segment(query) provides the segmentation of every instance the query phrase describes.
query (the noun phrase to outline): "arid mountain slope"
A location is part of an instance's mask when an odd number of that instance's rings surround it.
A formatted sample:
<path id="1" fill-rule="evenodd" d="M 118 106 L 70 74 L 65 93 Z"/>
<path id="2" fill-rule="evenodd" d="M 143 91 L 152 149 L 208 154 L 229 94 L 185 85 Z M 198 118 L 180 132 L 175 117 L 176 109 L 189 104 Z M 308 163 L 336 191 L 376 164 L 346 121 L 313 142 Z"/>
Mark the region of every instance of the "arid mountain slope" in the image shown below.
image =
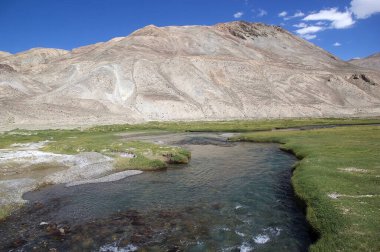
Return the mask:
<path id="1" fill-rule="evenodd" d="M 0 52 L 0 58 L 4 57 L 9 56 L 12 54 L 7 52 L 1 51 Z"/>
<path id="2" fill-rule="evenodd" d="M 45 125 L 52 126 L 98 124 L 103 123 L 128 123 L 150 120 L 208 120 L 242 118 L 327 117 L 380 115 L 380 74 L 369 69 L 358 68 L 337 58 L 318 47 L 278 27 L 255 23 L 234 22 L 207 26 L 158 27 L 151 25 L 138 30 L 126 37 L 115 38 L 107 42 L 86 46 L 69 51 L 54 49 L 32 49 L 22 53 L 0 57 L 0 117 L 2 127 L 20 127 L 32 125 Z"/>
<path id="3" fill-rule="evenodd" d="M 352 59 L 347 62 L 349 62 L 355 65 L 372 69 L 376 70 L 380 72 L 380 53 L 377 53 L 361 59 Z"/>

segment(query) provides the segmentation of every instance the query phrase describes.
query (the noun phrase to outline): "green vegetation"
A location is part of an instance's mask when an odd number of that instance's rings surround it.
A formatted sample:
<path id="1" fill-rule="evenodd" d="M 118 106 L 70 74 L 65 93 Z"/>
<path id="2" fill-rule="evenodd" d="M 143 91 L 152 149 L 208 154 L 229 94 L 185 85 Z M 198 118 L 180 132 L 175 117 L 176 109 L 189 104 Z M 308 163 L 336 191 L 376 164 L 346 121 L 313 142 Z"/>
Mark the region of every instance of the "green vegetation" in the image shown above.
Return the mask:
<path id="1" fill-rule="evenodd" d="M 241 132 L 260 131 L 285 128 L 305 126 L 326 125 L 357 124 L 365 124 L 380 123 L 380 119 L 349 119 L 351 118 L 343 119 L 330 118 L 322 119 L 309 119 L 281 119 L 259 120 L 245 120 L 223 121 L 214 121 L 174 122 L 150 122 L 142 124 L 137 124 L 131 125 L 127 124 L 121 125 L 106 125 L 93 127 L 87 130 L 94 132 L 116 132 L 133 131 L 156 130 L 161 130 L 179 132 L 189 131 L 192 132 Z"/>
<path id="2" fill-rule="evenodd" d="M 344 127 L 327 129 L 294 131 L 269 131 L 273 129 L 317 125 L 336 125 L 369 124 L 380 123 L 380 119 L 291 119 L 285 120 L 226 121 L 220 122 L 152 122 L 144 124 L 128 125 L 112 125 L 98 126 L 83 130 L 44 130 L 38 131 L 16 130 L 0 134 L 0 148 L 7 148 L 14 143 L 27 143 L 48 140 L 50 141 L 42 150 L 58 153 L 74 154 L 85 151 L 96 151 L 115 158 L 115 169 L 136 169 L 147 170 L 162 169 L 169 163 L 187 163 L 190 157 L 190 152 L 179 147 L 161 146 L 156 144 L 137 141 L 126 141 L 120 133 L 127 132 L 145 132 L 170 131 L 174 132 L 195 131 L 234 132 L 250 132 L 232 139 L 242 141 L 273 142 L 283 143 L 282 148 L 294 152 L 301 160 L 296 166 L 292 180 L 297 196 L 307 204 L 307 217 L 313 227 L 320 235 L 320 239 L 311 247 L 311 251 L 380 251 L 380 246 L 376 239 L 380 236 L 380 201 L 379 197 L 380 163 L 379 159 L 380 147 L 380 128 L 375 126 L 366 126 Z M 7 215 L 10 209 L 0 209 L 0 218 Z M 134 158 L 124 157 L 133 154 Z"/>
<path id="3" fill-rule="evenodd" d="M 361 124 L 380 123 L 380 119 L 291 119 L 279 120 L 245 120 L 235 121 L 195 122 L 151 122 L 143 124 L 108 125 L 98 126 L 82 130 L 81 129 L 65 130 L 40 130 L 34 131 L 18 129 L 0 134 L 0 148 L 7 148 L 15 143 L 28 143 L 48 140 L 49 142 L 42 150 L 55 153 L 74 154 L 90 151 L 98 152 L 116 158 L 115 167 L 119 169 L 141 169 L 145 170 L 154 169 L 158 169 L 166 167 L 166 163 L 187 163 L 190 157 L 190 153 L 178 147 L 174 148 L 166 146 L 161 146 L 151 143 L 124 140 L 118 133 L 129 132 L 137 132 L 141 131 L 148 132 L 166 131 L 179 132 L 189 131 L 238 132 L 243 132 L 260 131 L 293 127 L 320 125 Z M 134 154 L 136 158 L 131 159 L 120 157 L 121 153 L 127 153 Z"/>
<path id="4" fill-rule="evenodd" d="M 167 167 L 166 163 L 158 159 L 149 159 L 144 156 L 136 156 L 138 157 L 132 159 L 128 158 L 117 158 L 116 161 L 115 165 L 116 169 L 121 170 L 131 169 L 148 170 L 156 170 L 163 169 Z"/>
<path id="5" fill-rule="evenodd" d="M 127 169 L 131 169 L 152 170 L 166 168 L 168 163 L 188 163 L 191 154 L 185 149 L 178 147 L 165 146 L 147 142 L 137 141 L 128 141 L 114 132 L 94 132 L 90 130 L 50 130 L 36 131 L 14 130 L 0 135 L 0 148 L 8 148 L 15 143 L 28 143 L 48 140 L 49 142 L 41 149 L 44 151 L 65 154 L 77 154 L 81 152 L 97 152 L 115 158 L 115 168 L 120 170 Z M 133 156 L 135 158 L 130 158 L 122 157 L 125 155 Z"/>
<path id="6" fill-rule="evenodd" d="M 135 141 L 127 141 L 117 135 L 118 133 L 143 131 L 146 132 L 163 131 L 182 132 L 186 131 L 241 132 L 260 131 L 293 127 L 318 125 L 361 124 L 380 123 L 380 119 L 291 119 L 279 120 L 250 120 L 206 122 L 151 122 L 143 124 L 108 125 L 98 126 L 82 130 L 78 129 L 68 130 L 40 130 L 34 131 L 18 129 L 0 134 L 0 148 L 7 148 L 16 143 L 28 143 L 48 140 L 50 142 L 42 149 L 45 151 L 68 154 L 76 154 L 81 152 L 92 151 L 115 157 L 116 161 L 115 166 L 119 169 L 141 169 L 146 170 L 166 167 L 166 163 L 187 163 L 190 157 L 190 153 L 178 147 L 174 148 L 166 146 L 161 146 L 151 143 L 147 143 Z M 119 157 L 123 153 L 135 154 L 136 158 L 130 159 Z"/>
<path id="7" fill-rule="evenodd" d="M 13 210 L 17 208 L 17 206 L 13 205 L 1 205 L 0 208 L 0 221 L 10 215 Z"/>
<path id="8" fill-rule="evenodd" d="M 379 156 L 380 150 L 380 127 L 370 126 L 356 126 L 327 129 L 300 131 L 286 131 L 249 133 L 230 139 L 237 141 L 272 142 L 282 143 L 285 150 L 291 150 L 301 159 L 294 170 L 292 181 L 297 196 L 307 204 L 307 218 L 313 227 L 320 235 L 320 239 L 311 247 L 311 251 L 380 251 L 380 244 L 377 239 L 380 235 L 380 160 Z"/>
<path id="9" fill-rule="evenodd" d="M 97 133 L 89 132 L 82 132 L 82 133 L 73 137 L 67 137 L 56 142 L 52 142 L 45 146 L 43 150 L 56 153 L 76 154 L 77 153 L 90 151 L 97 152 L 116 158 L 115 167 L 119 170 L 131 169 L 150 170 L 154 170 L 166 168 L 168 163 L 188 163 L 190 155 L 188 151 L 183 148 L 159 145 L 153 143 L 137 141 L 125 141 L 121 137 L 114 134 L 98 132 Z M 178 157 L 179 162 L 172 162 L 172 157 Z M 134 156 L 133 158 L 127 157 L 129 158 L 123 157 L 123 154 Z"/>

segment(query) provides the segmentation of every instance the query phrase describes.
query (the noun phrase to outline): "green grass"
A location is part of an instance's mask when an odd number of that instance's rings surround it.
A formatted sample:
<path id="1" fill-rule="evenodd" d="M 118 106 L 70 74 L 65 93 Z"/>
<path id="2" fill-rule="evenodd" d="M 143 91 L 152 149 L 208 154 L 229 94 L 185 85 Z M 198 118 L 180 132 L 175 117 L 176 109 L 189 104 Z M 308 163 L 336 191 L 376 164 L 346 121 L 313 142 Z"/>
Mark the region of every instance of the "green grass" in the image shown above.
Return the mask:
<path id="1" fill-rule="evenodd" d="M 20 203 L 12 203 L 14 204 L 2 205 L 0 207 L 0 222 L 6 218 L 8 216 L 14 211 L 21 208 L 24 205 Z"/>
<path id="2" fill-rule="evenodd" d="M 140 155 L 135 158 L 131 159 L 127 158 L 117 158 L 116 161 L 115 166 L 117 170 L 135 169 L 148 171 L 157 170 L 163 169 L 167 167 L 167 163 L 161 160 L 157 159 L 150 159 Z"/>
<path id="3" fill-rule="evenodd" d="M 115 165 L 117 169 L 133 169 L 152 170 L 166 167 L 166 163 L 188 163 L 190 155 L 188 151 L 179 147 L 165 146 L 147 142 L 137 141 L 127 141 L 113 131 L 107 132 L 99 131 L 95 132 L 90 130 L 55 130 L 33 131 L 24 131 L 18 130 L 5 133 L 0 135 L 0 148 L 8 148 L 15 143 L 26 143 L 50 140 L 42 149 L 44 151 L 63 154 L 77 154 L 83 152 L 98 152 L 116 159 Z M 124 153 L 134 154 L 137 158 L 123 158 L 119 156 Z"/>
<path id="4" fill-rule="evenodd" d="M 119 132 L 130 131 L 153 130 L 161 130 L 179 132 L 189 131 L 192 132 L 244 132 L 257 131 L 294 127 L 314 125 L 328 125 L 351 124 L 363 124 L 380 123 L 380 118 L 374 118 L 364 119 L 344 118 L 340 119 L 334 118 L 327 118 L 313 119 L 305 118 L 303 119 L 279 119 L 257 120 L 244 120 L 222 121 L 200 121 L 186 122 L 182 121 L 176 122 L 159 122 L 155 121 L 142 124 L 136 124 L 132 125 L 128 124 L 120 125 L 105 125 L 93 127 L 87 130 L 94 132 Z"/>
<path id="5" fill-rule="evenodd" d="M 320 239 L 311 247 L 310 251 L 380 251 L 380 244 L 378 240 L 380 234 L 380 127 L 370 126 L 355 126 L 330 129 L 299 131 L 267 132 L 246 133 L 231 140 L 238 141 L 271 142 L 282 143 L 284 149 L 292 151 L 301 159 L 294 171 L 292 181 L 296 194 L 307 204 L 307 218 L 312 226 L 320 235 Z M 327 195 L 333 193 L 345 195 L 336 199 L 332 199 Z M 362 195 L 374 195 L 371 197 L 366 197 Z M 363 170 L 352 170 L 352 168 L 361 169 Z"/>
<path id="6" fill-rule="evenodd" d="M 99 133 L 88 133 L 75 137 L 69 137 L 56 142 L 49 143 L 43 150 L 56 153 L 76 154 L 77 153 L 90 151 L 97 152 L 116 158 L 115 167 L 119 170 L 131 169 L 148 170 L 154 170 L 166 168 L 168 163 L 174 163 L 171 157 L 178 157 L 183 161 L 175 163 L 188 163 L 189 159 L 184 153 L 188 153 L 188 151 L 182 148 L 155 144 L 153 143 L 138 141 L 124 141 L 121 137 L 114 134 L 97 132 Z M 136 158 L 124 158 L 119 154 L 123 153 L 134 154 Z"/>
<path id="7" fill-rule="evenodd" d="M 66 130 L 26 130 L 18 129 L 2 133 L 0 133 L 0 148 L 5 148 L 14 143 L 22 143 L 35 142 L 45 140 L 59 141 L 69 137 L 76 138 L 81 137 L 76 141 L 71 141 L 75 143 L 83 139 L 84 141 L 94 139 L 98 136 L 98 140 L 102 140 L 108 136 L 114 137 L 115 133 L 125 132 L 150 131 L 162 131 L 183 132 L 187 131 L 212 132 L 243 132 L 260 131 L 293 127 L 316 125 L 362 124 L 380 123 L 380 118 L 358 119 L 349 119 L 322 118 L 320 119 L 289 119 L 255 120 L 216 121 L 175 122 L 150 122 L 142 124 L 103 125 L 97 126 L 82 130 L 78 129 Z M 71 153 L 75 153 L 74 148 Z"/>

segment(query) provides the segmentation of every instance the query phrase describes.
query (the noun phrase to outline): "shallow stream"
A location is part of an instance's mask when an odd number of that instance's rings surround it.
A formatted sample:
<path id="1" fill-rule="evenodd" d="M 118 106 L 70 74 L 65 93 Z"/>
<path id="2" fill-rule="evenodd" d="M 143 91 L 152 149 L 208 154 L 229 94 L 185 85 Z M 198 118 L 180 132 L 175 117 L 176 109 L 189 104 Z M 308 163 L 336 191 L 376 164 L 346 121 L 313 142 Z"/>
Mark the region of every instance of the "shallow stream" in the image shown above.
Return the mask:
<path id="1" fill-rule="evenodd" d="M 306 251 L 311 242 L 308 226 L 301 209 L 297 206 L 290 183 L 291 167 L 296 161 L 295 157 L 279 150 L 278 144 L 231 143 L 225 142 L 225 135 L 189 133 L 148 136 L 125 136 L 126 138 L 152 141 L 183 146 L 191 150 L 192 158 L 190 164 L 172 166 L 164 171 L 148 172 L 113 182 L 66 187 L 62 185 L 50 186 L 38 191 L 26 193 L 23 197 L 31 202 L 24 208 L 0 225 L 0 248 L 17 251 L 29 251 L 35 249 L 48 251 L 52 248 L 63 251 L 226 251 Z"/>

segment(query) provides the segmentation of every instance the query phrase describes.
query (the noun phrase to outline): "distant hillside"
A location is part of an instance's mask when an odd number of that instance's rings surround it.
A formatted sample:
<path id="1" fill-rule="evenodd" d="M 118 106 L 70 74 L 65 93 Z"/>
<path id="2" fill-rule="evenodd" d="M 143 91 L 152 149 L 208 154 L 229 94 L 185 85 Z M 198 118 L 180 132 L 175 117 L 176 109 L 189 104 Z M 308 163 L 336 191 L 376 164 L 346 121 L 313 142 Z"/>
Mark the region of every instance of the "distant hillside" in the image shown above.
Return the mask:
<path id="1" fill-rule="evenodd" d="M 349 62 L 358 66 L 364 67 L 380 71 L 380 53 L 376 53 L 365 58 L 359 59 L 352 59 L 347 62 Z"/>

